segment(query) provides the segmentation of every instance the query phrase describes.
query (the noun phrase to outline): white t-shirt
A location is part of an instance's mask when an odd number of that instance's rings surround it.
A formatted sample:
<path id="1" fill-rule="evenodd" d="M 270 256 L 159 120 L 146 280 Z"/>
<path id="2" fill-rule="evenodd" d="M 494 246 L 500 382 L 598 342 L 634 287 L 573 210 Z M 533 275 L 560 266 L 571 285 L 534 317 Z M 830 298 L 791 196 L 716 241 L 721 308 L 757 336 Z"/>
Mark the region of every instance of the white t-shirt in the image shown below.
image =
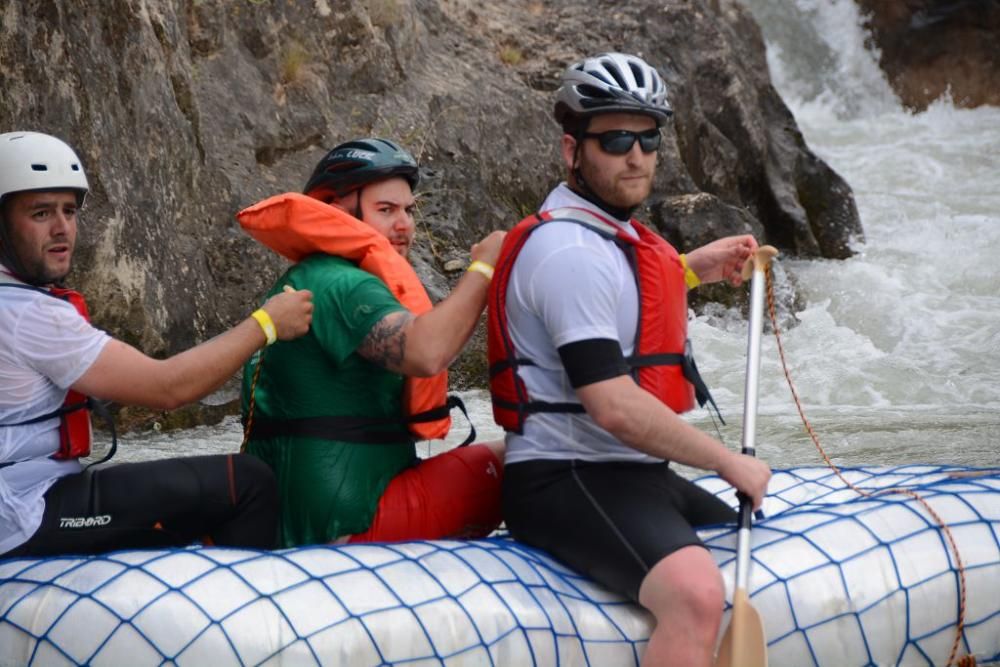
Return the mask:
<path id="1" fill-rule="evenodd" d="M 0 424 L 18 423 L 56 410 L 62 405 L 69 387 L 88 370 L 110 339 L 107 334 L 93 327 L 80 316 L 71 304 L 38 291 L 3 285 L 16 282 L 0 271 Z M 79 471 L 82 466 L 75 460 L 57 461 L 48 458 L 58 450 L 58 418 L 24 426 L 0 426 L 0 463 L 21 462 L 0 469 L 0 554 L 13 549 L 27 540 L 39 527 L 44 511 L 44 494 L 58 478 Z"/>
<path id="2" fill-rule="evenodd" d="M 548 222 L 531 234 L 516 259 L 507 290 L 507 313 L 511 339 L 518 356 L 532 359 L 536 366 L 519 366 L 518 373 L 533 400 L 580 403 L 559 358 L 558 348 L 569 343 L 596 338 L 618 340 L 626 357 L 632 353 L 638 314 L 638 290 L 626 256 L 616 244 L 580 224 L 568 222 Z M 523 434 L 506 433 L 506 463 L 537 459 L 580 459 L 594 461 L 622 461 L 653 462 L 659 460 L 625 445 L 595 423 L 587 414 L 535 413 L 526 420 Z M 575 193 L 563 182 L 548 195 L 540 210 L 544 212 L 567 206 L 588 209 L 607 219 L 609 215 Z M 628 233 L 637 235 L 628 221 L 614 221 Z"/>

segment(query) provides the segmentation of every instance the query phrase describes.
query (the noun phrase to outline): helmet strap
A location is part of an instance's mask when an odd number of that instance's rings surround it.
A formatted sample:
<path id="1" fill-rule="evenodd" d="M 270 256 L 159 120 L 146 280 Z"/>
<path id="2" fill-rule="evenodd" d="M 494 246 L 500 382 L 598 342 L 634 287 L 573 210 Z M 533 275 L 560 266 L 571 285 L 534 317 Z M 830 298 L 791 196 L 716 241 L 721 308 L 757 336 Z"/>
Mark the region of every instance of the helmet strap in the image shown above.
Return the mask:
<path id="1" fill-rule="evenodd" d="M 356 195 L 357 193 L 354 215 L 358 220 L 363 222 L 364 220 L 362 212 L 361 202 L 363 191 L 365 186 L 363 185 L 355 189 Z"/>

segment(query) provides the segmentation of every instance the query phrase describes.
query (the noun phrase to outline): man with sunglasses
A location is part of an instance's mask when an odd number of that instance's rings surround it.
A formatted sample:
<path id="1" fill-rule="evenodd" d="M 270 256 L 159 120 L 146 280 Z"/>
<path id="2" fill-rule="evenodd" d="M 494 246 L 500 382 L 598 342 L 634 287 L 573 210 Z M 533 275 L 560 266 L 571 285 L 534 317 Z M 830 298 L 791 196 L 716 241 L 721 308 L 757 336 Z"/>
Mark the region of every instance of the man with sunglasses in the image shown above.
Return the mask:
<path id="1" fill-rule="evenodd" d="M 276 295 L 237 326 L 202 344 L 164 360 L 153 359 L 91 325 L 82 295 L 60 285 L 70 271 L 77 234 L 78 212 L 90 188 L 80 161 L 72 148 L 56 137 L 34 132 L 0 133 L 0 558 L 106 552 L 114 549 L 181 546 L 207 537 L 217 545 L 273 548 L 277 534 L 278 499 L 274 477 L 265 464 L 245 454 L 184 457 L 84 469 L 79 460 L 90 453 L 90 397 L 165 411 L 206 396 L 227 381 L 254 352 L 277 339 L 290 340 L 308 332 L 313 311 L 310 291 Z"/>
<path id="2" fill-rule="evenodd" d="M 739 285 L 741 267 L 757 246 L 750 235 L 721 239 L 684 255 L 630 217 L 651 191 L 662 129 L 672 114 L 660 74 L 639 57 L 607 52 L 568 67 L 557 94 L 555 117 L 562 126 L 561 150 L 568 178 L 549 194 L 538 213 L 519 224 L 506 237 L 489 295 L 490 384 L 495 420 L 507 430 L 503 502 L 504 517 L 513 536 L 547 551 L 611 589 L 633 599 L 652 612 L 657 622 L 643 656 L 643 665 L 710 665 L 724 605 L 723 583 L 716 565 L 694 531 L 695 526 L 734 521 L 735 511 L 668 468 L 671 461 L 717 473 L 760 506 L 771 473 L 764 462 L 733 452 L 678 416 L 709 396 L 690 358 L 686 327 L 686 290 L 700 282 L 728 281 Z"/>

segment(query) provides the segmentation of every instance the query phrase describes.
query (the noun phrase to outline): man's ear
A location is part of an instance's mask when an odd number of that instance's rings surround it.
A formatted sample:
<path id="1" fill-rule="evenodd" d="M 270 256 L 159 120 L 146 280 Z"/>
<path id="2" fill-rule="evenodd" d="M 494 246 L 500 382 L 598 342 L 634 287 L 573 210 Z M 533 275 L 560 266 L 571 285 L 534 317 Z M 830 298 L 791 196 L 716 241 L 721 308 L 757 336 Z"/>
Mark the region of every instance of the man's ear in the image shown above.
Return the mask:
<path id="1" fill-rule="evenodd" d="M 341 197 L 336 198 L 332 205 L 337 207 L 354 216 L 359 216 L 360 212 L 360 189 L 356 189 Z"/>
<path id="2" fill-rule="evenodd" d="M 346 212 L 351 213 L 354 207 L 354 199 L 351 193 L 343 197 L 339 197 L 331 190 L 317 190 L 308 194 L 313 197 L 327 204 L 338 208 Z"/>
<path id="3" fill-rule="evenodd" d="M 332 197 L 327 200 L 328 204 L 338 208 L 346 212 L 350 212 L 348 208 L 344 202 L 344 198 L 338 197 Z"/>
<path id="4" fill-rule="evenodd" d="M 568 133 L 561 136 L 561 153 L 568 172 L 572 172 L 575 167 L 577 147 L 578 142 L 575 137 Z"/>

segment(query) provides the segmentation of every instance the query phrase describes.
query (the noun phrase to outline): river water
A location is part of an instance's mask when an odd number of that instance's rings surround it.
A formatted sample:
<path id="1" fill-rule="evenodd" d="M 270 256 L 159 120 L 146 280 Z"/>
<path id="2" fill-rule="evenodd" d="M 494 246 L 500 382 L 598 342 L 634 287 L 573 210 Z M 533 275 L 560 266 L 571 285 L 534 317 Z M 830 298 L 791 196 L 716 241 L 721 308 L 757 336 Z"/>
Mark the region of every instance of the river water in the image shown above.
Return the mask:
<path id="1" fill-rule="evenodd" d="M 976 466 L 1000 466 L 1000 157 L 1000 108 L 956 109 L 947 99 L 918 114 L 902 109 L 868 51 L 853 2 L 843 0 L 753 0 L 748 3 L 764 29 L 772 78 L 797 119 L 810 147 L 846 179 L 854 191 L 867 238 L 853 246 L 857 254 L 846 262 L 780 259 L 777 271 L 795 274 L 805 307 L 794 315 L 796 325 L 783 334 L 791 372 L 806 413 L 831 458 L 839 464 L 955 463 Z M 739 447 L 746 348 L 746 322 L 738 312 L 721 310 L 694 317 L 691 328 L 700 367 L 728 421 L 719 433 L 732 447 Z M 822 462 L 804 430 L 779 365 L 774 336 L 763 338 L 757 452 L 775 467 Z M 124 437 L 119 456 L 122 461 L 237 450 L 241 439 L 238 422 L 229 419 L 221 425 L 168 434 L 150 433 Z M 482 439 L 500 437 L 482 391 L 464 394 Z M 692 414 L 690 420 L 715 433 L 715 424 L 705 412 Z M 443 444 L 434 442 L 423 451 L 437 451 Z"/>

